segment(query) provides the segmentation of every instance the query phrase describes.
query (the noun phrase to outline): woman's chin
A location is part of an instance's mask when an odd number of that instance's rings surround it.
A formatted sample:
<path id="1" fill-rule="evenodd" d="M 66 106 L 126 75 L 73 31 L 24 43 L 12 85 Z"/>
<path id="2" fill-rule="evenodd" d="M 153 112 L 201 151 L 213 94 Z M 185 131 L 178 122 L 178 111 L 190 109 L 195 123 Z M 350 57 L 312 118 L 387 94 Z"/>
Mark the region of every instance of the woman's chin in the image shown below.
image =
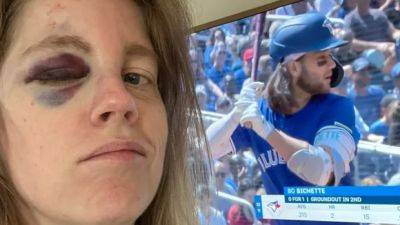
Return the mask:
<path id="1" fill-rule="evenodd" d="M 91 195 L 87 203 L 82 205 L 85 209 L 86 214 L 87 218 L 91 218 L 97 221 L 98 224 L 123 224 L 127 221 L 127 224 L 132 224 L 145 210 L 150 203 L 152 199 L 148 196 L 135 190 L 121 187 L 122 188 L 102 189 L 98 190 L 95 194 Z"/>
<path id="2" fill-rule="evenodd" d="M 138 206 L 143 206 L 137 202 L 130 202 L 121 199 L 118 203 L 117 200 L 104 203 L 101 205 L 91 206 L 92 209 L 86 209 L 85 215 L 87 219 L 93 221 L 88 223 L 99 224 L 132 224 L 143 212 L 145 209 L 144 207 L 138 208 Z"/>

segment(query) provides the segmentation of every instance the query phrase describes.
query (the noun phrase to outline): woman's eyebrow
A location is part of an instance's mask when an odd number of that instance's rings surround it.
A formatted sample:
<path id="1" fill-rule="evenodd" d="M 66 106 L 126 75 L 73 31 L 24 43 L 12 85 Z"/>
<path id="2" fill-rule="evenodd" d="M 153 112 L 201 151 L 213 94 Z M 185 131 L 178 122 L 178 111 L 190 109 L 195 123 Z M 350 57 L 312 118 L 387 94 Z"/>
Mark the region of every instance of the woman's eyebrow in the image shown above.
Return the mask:
<path id="1" fill-rule="evenodd" d="M 151 58 L 157 61 L 158 57 L 154 50 L 143 45 L 136 43 L 130 43 L 125 49 L 125 54 L 129 57 L 136 57 L 134 56 L 146 57 Z"/>
<path id="2" fill-rule="evenodd" d="M 38 43 L 33 45 L 29 47 L 24 51 L 22 55 L 25 56 L 35 51 L 46 49 L 62 48 L 71 47 L 83 52 L 87 54 L 91 53 L 92 49 L 89 43 L 84 40 L 80 36 L 72 35 L 52 35 L 45 38 Z"/>

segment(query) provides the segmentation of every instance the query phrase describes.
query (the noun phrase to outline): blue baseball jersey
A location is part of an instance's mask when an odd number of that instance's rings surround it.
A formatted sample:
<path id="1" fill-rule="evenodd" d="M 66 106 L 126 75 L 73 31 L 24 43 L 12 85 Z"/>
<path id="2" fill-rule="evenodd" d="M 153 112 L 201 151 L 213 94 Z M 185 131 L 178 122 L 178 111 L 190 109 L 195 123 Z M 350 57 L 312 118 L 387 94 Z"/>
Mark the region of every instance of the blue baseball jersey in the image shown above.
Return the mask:
<path id="1" fill-rule="evenodd" d="M 266 100 L 260 101 L 260 109 L 265 118 L 273 124 L 275 128 L 295 138 L 307 141 L 308 143 L 313 144 L 317 132 L 323 127 L 338 124 L 346 126 L 350 132 L 356 144 L 359 142 L 360 135 L 355 126 L 354 106 L 350 99 L 340 96 L 332 94 L 322 94 L 313 96 L 307 104 L 301 110 L 294 114 L 289 115 L 285 115 L 275 112 L 270 109 Z M 289 186 L 313 186 L 313 184 L 306 182 L 288 169 L 286 162 L 268 143 L 268 142 L 257 135 L 253 130 L 238 126 L 235 130 L 231 137 L 234 147 L 238 150 L 248 148 L 252 149 L 262 171 L 263 184 L 266 190 L 267 194 L 283 194 L 284 187 Z M 339 223 L 326 222 L 276 221 L 272 224 L 280 225 L 303 224 L 337 224 Z M 340 182 L 341 185 L 352 185 L 352 180 L 349 173 Z"/>

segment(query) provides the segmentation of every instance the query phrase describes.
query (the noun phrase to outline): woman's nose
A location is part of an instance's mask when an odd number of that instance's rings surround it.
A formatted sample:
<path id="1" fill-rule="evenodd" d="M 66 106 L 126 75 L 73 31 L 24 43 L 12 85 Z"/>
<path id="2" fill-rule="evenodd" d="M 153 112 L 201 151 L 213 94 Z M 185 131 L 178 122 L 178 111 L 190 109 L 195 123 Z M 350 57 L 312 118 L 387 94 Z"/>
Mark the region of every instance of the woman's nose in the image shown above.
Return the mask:
<path id="1" fill-rule="evenodd" d="M 138 117 L 138 111 L 136 102 L 134 98 L 131 93 L 127 90 L 121 78 L 115 77 L 109 77 L 103 79 L 97 83 L 96 89 L 97 89 L 93 102 L 92 112 L 90 118 L 91 122 L 96 126 L 101 126 L 106 125 L 112 123 L 127 123 L 130 125 L 134 124 Z"/>

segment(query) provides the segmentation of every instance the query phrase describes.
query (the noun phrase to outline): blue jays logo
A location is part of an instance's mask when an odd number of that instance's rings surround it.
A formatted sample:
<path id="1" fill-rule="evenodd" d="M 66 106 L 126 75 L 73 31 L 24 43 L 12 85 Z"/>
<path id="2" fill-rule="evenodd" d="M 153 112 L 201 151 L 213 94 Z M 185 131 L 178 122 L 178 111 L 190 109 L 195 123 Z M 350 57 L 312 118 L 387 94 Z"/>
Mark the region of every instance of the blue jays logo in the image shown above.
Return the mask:
<path id="1" fill-rule="evenodd" d="M 323 24 L 322 26 L 328 28 L 331 34 L 333 35 L 334 27 L 334 26 L 333 22 L 328 19 L 326 19 Z"/>
<path id="2" fill-rule="evenodd" d="M 271 212 L 274 212 L 275 213 L 281 206 L 278 201 L 273 201 L 275 202 L 271 202 L 267 204 L 267 207 L 273 211 Z"/>

